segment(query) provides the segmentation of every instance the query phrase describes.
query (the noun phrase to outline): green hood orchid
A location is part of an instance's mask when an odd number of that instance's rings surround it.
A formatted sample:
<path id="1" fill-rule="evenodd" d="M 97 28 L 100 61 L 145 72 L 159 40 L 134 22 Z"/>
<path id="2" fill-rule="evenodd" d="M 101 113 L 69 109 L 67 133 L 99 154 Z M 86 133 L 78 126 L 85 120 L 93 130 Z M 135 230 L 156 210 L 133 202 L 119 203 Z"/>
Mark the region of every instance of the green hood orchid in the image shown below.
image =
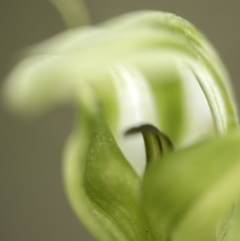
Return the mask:
<path id="1" fill-rule="evenodd" d="M 191 24 L 181 18 L 169 13 L 147 11 L 124 15 L 94 27 L 85 27 L 69 30 L 38 45 L 28 51 L 27 57 L 22 60 L 9 75 L 5 88 L 6 103 L 14 110 L 31 115 L 39 114 L 58 104 L 70 101 L 75 104 L 77 112 L 75 126 L 64 153 L 64 179 L 67 195 L 75 213 L 94 235 L 101 241 L 236 241 L 240 240 L 240 210 L 238 198 L 240 190 L 240 135 L 236 110 L 226 71 L 213 47 Z"/>

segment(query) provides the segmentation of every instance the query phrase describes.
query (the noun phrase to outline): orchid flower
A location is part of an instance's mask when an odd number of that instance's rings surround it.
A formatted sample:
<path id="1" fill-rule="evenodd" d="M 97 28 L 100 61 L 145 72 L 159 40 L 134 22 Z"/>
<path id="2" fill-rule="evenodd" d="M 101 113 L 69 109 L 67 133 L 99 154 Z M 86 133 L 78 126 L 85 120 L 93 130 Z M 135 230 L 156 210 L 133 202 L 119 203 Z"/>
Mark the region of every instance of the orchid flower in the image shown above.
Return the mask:
<path id="1" fill-rule="evenodd" d="M 240 208 L 238 198 L 240 190 L 240 137 L 236 108 L 227 73 L 217 53 L 207 39 L 187 21 L 170 13 L 143 11 L 124 15 L 98 25 L 81 27 L 68 30 L 29 49 L 25 56 L 9 75 L 5 87 L 5 100 L 10 109 L 29 115 L 38 115 L 61 103 L 70 102 L 75 105 L 77 114 L 74 129 L 67 143 L 64 153 L 64 164 L 63 173 L 66 192 L 70 203 L 75 213 L 99 241 L 236 241 L 240 240 Z"/>

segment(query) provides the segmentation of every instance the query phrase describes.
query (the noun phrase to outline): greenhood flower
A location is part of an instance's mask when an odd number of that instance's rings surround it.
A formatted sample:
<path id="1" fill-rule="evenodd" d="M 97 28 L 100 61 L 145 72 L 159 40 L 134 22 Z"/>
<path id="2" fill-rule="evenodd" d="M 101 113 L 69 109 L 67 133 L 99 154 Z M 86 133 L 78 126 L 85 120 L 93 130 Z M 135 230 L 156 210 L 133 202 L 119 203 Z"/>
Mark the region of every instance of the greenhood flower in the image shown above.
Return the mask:
<path id="1" fill-rule="evenodd" d="M 142 241 L 153 240 L 195 241 L 226 240 L 240 240 L 240 235 L 236 227 L 240 222 L 237 197 L 240 190 L 240 152 L 238 147 L 240 140 L 236 110 L 226 72 L 216 52 L 203 35 L 198 32 L 190 23 L 172 14 L 157 12 L 141 12 L 125 15 L 94 27 L 86 27 L 69 30 L 28 50 L 28 56 L 18 64 L 8 78 L 5 90 L 6 103 L 14 110 L 33 115 L 44 112 L 55 105 L 71 100 L 77 109 L 76 127 L 68 142 L 64 157 L 64 176 L 66 191 L 73 208 L 82 221 L 99 240 L 105 241 L 120 240 Z M 147 161 L 143 158 L 146 146 Z M 139 137 L 140 132 L 144 138 Z M 229 224 L 233 220 L 234 225 Z"/>

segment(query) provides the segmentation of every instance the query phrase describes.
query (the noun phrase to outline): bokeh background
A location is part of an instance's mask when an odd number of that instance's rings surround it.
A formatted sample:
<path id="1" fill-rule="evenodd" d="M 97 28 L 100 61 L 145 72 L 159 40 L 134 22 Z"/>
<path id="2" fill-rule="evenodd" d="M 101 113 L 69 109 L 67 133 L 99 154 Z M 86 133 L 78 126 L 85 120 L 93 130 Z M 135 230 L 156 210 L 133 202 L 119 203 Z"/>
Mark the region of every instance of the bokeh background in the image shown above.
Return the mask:
<path id="1" fill-rule="evenodd" d="M 65 197 L 61 177 L 61 156 L 64 144 L 73 126 L 74 112 L 73 108 L 69 106 L 60 107 L 37 119 L 27 120 L 6 111 L 1 101 L 0 112 L 0 241 L 64 241 L 68 240 L 75 241 L 91 241 L 95 240 L 79 222 L 71 210 Z M 240 84 L 239 80 L 240 60 L 240 1 L 236 0 L 123 0 L 119 1 L 113 0 L 85 0 L 93 24 L 103 21 L 111 17 L 127 12 L 146 9 L 172 12 L 189 20 L 205 33 L 219 52 L 229 71 L 237 100 L 240 107 Z M 47 0 L 0 0 L 0 80 L 2 85 L 5 77 L 17 60 L 17 53 L 25 47 L 45 39 L 65 29 L 64 25 L 59 14 Z"/>

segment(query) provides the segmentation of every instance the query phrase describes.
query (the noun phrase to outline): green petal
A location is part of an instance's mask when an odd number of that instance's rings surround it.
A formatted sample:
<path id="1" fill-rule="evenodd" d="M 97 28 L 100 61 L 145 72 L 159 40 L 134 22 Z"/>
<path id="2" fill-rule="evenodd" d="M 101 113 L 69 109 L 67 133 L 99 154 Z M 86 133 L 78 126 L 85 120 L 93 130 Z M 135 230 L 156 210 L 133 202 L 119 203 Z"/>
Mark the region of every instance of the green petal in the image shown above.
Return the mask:
<path id="1" fill-rule="evenodd" d="M 86 93 L 87 102 L 81 98 L 80 118 L 77 119 L 77 126 L 73 134 L 68 143 L 65 154 L 64 171 L 64 178 L 66 190 L 71 204 L 77 215 L 91 232 L 100 240 L 105 241 L 110 241 L 114 240 L 121 241 L 149 241 L 153 240 L 151 233 L 143 215 L 140 203 L 140 179 L 124 157 L 117 145 L 111 133 L 102 118 L 101 113 L 101 109 L 95 99 L 90 99 L 88 93 Z"/>
<path id="2" fill-rule="evenodd" d="M 13 108 L 32 113 L 42 111 L 56 104 L 71 99 L 72 94 L 78 87 L 78 83 L 82 81 L 91 81 L 93 86 L 101 85 L 102 76 L 108 74 L 115 65 L 122 64 L 130 64 L 143 74 L 147 76 L 150 71 L 153 78 L 147 78 L 147 82 L 153 90 L 153 95 L 156 100 L 157 110 L 160 110 L 158 92 L 160 86 L 156 89 L 156 78 L 160 83 L 167 72 L 163 69 L 159 72 L 159 66 L 163 63 L 163 59 L 167 56 L 167 63 L 176 67 L 178 73 L 174 73 L 174 78 L 184 80 L 185 72 L 191 71 L 195 77 L 190 80 L 198 82 L 204 94 L 212 113 L 217 133 L 224 133 L 237 127 L 238 123 L 235 105 L 228 84 L 228 78 L 220 61 L 214 50 L 208 42 L 194 27 L 184 20 L 174 15 L 158 12 L 139 12 L 131 15 L 127 15 L 110 23 L 103 24 L 96 27 L 80 29 L 66 32 L 45 43 L 41 44 L 32 51 L 29 58 L 21 63 L 9 77 L 9 83 L 6 89 L 7 100 Z M 165 111 L 161 118 L 167 123 L 165 116 L 170 111 Z M 180 134 L 176 134 L 176 142 L 180 138 Z M 181 124 L 181 128 L 175 132 L 180 133 L 183 128 Z M 175 94 L 171 93 L 170 98 L 174 99 Z M 157 128 L 161 129 L 160 119 Z M 180 94 L 179 87 L 174 88 Z M 169 124 L 166 129 L 172 129 Z M 170 136 L 167 130 L 162 130 Z M 180 110 L 180 124 L 182 115 Z M 180 86 L 177 80 L 175 85 Z M 169 77 L 164 80 L 168 81 Z"/>
<path id="3" fill-rule="evenodd" d="M 218 231 L 217 236 L 217 240 L 222 241 L 236 241 L 240 240 L 240 234 L 239 230 L 240 224 L 240 206 L 239 197 L 231 211 L 228 215 L 224 220 L 225 221 L 224 224 L 225 224 L 223 229 L 217 229 Z"/>
<path id="4" fill-rule="evenodd" d="M 236 132 L 220 138 L 216 138 L 199 144 L 167 156 L 163 160 L 152 165 L 147 172 L 143 182 L 143 198 L 146 213 L 152 228 L 157 235 L 159 240 L 190 241 L 208 241 L 213 240 L 223 232 L 229 220 L 229 213 L 231 213 L 237 200 L 240 190 L 240 152 L 239 148 L 240 142 L 240 133 Z M 221 222 L 222 217 L 228 221 Z M 233 219 L 239 222 L 238 219 Z"/>

